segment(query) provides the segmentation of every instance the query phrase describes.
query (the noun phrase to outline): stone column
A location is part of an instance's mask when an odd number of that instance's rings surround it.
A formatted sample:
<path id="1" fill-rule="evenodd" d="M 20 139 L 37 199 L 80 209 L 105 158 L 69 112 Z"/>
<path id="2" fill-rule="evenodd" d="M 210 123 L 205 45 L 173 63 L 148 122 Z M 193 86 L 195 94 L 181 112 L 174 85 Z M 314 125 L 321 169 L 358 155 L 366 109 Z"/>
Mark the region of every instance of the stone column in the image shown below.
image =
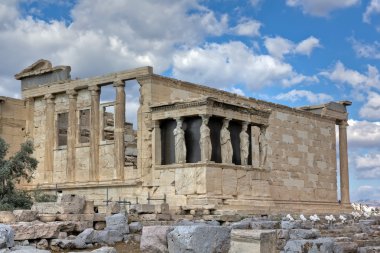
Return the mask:
<path id="1" fill-rule="evenodd" d="M 34 120 L 34 98 L 32 97 L 28 97 L 30 98 L 26 98 L 26 114 L 27 112 L 26 119 L 27 117 L 26 124 L 26 137 L 31 139 L 33 138 Z"/>
<path id="2" fill-rule="evenodd" d="M 257 126 L 251 126 L 251 143 L 252 149 L 251 147 L 252 157 L 252 163 L 253 167 L 258 168 L 260 165 L 260 155 L 259 142 L 260 128 Z"/>
<path id="3" fill-rule="evenodd" d="M 54 146 L 54 140 L 56 139 L 54 136 L 55 129 L 54 128 L 54 122 L 55 106 L 54 95 L 52 94 L 47 94 L 44 98 L 46 101 L 46 122 L 45 127 L 46 125 L 45 132 L 45 150 L 44 155 L 45 153 L 44 168 L 45 171 L 44 176 L 44 182 L 47 183 L 52 183 L 53 179 L 54 154 L 53 152 Z"/>
<path id="4" fill-rule="evenodd" d="M 339 140 L 340 172 L 340 181 L 341 199 L 341 203 L 344 204 L 349 204 L 350 202 L 349 189 L 349 177 L 348 164 L 347 143 L 347 128 L 348 124 L 346 120 L 339 122 Z"/>
<path id="5" fill-rule="evenodd" d="M 212 147 L 210 135 L 210 129 L 208 125 L 210 115 L 200 115 L 200 116 L 202 119 L 202 124 L 200 127 L 200 143 L 201 157 L 201 161 L 203 162 L 207 162 L 211 161 L 212 149 Z"/>
<path id="6" fill-rule="evenodd" d="M 153 161 L 155 165 L 161 165 L 162 160 L 161 145 L 161 135 L 160 122 L 157 120 L 158 121 L 154 121 L 153 138 L 153 143 L 152 148 L 153 146 L 152 155 L 153 155 L 152 160 Z"/>
<path id="7" fill-rule="evenodd" d="M 91 122 L 90 129 L 90 162 L 89 177 L 90 181 L 99 181 L 99 127 L 100 119 L 99 121 L 100 99 L 100 88 L 97 86 L 91 86 L 87 89 L 91 92 L 91 115 L 90 124 Z"/>
<path id="8" fill-rule="evenodd" d="M 125 151 L 124 136 L 125 114 L 125 89 L 124 91 L 125 82 L 121 80 L 114 82 L 113 86 L 116 88 L 116 92 L 115 115 L 114 138 L 115 165 L 113 179 L 124 180 L 124 169 Z"/>
<path id="9" fill-rule="evenodd" d="M 75 152 L 77 125 L 77 118 L 76 114 L 77 110 L 77 92 L 74 90 L 68 90 L 66 93 L 68 94 L 69 102 L 68 124 L 67 135 L 67 159 L 66 178 L 67 182 L 75 182 Z"/>

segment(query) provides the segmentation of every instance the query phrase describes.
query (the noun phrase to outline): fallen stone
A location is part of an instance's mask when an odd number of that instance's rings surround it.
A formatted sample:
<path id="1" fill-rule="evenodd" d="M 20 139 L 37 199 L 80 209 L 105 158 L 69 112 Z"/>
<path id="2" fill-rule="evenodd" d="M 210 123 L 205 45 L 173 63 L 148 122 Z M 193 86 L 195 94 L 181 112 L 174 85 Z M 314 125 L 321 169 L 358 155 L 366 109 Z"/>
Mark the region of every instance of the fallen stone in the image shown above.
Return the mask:
<path id="1" fill-rule="evenodd" d="M 356 233 L 358 234 L 354 234 L 353 237 L 354 240 L 367 240 L 368 238 L 368 234 L 366 233 Z"/>
<path id="2" fill-rule="evenodd" d="M 102 230 L 106 227 L 106 223 L 102 221 L 98 221 L 100 222 L 95 222 L 94 225 L 94 229 L 97 230 Z"/>
<path id="3" fill-rule="evenodd" d="M 11 227 L 13 228 L 15 235 L 15 240 L 22 240 L 41 239 L 58 238 L 59 232 L 70 232 L 74 231 L 74 224 L 70 222 L 55 222 L 45 223 L 38 221 L 32 222 L 20 222 L 16 224 L 12 224 Z"/>
<path id="4" fill-rule="evenodd" d="M 93 250 L 94 251 L 81 251 L 81 253 L 117 253 L 116 249 L 112 247 L 101 247 L 101 248 Z M 68 252 L 71 253 L 77 253 L 75 252 Z"/>
<path id="5" fill-rule="evenodd" d="M 298 220 L 292 221 L 283 221 L 285 220 L 281 221 L 281 228 L 284 229 L 297 229 L 301 228 L 302 221 Z"/>
<path id="6" fill-rule="evenodd" d="M 196 253 L 217 252 L 228 252 L 230 245 L 230 235 L 231 229 L 227 227 L 215 226 L 177 226 L 167 236 L 169 252 L 173 252 L 180 253 L 184 252 L 188 253 L 192 252 Z"/>
<path id="7" fill-rule="evenodd" d="M 289 238 L 289 230 L 285 229 L 277 229 L 276 232 L 277 234 L 277 238 L 280 239 L 284 239 L 288 240 Z"/>
<path id="8" fill-rule="evenodd" d="M 167 237 L 168 233 L 174 229 L 174 227 L 170 226 L 144 226 L 142 230 L 142 233 L 140 245 L 140 249 L 142 252 L 151 253 L 156 253 L 169 252 L 168 249 L 168 241 Z"/>
<path id="9" fill-rule="evenodd" d="M 276 229 L 280 228 L 280 222 L 276 221 L 252 221 L 250 225 L 252 229 Z"/>
<path id="10" fill-rule="evenodd" d="M 106 213 L 108 216 L 114 214 L 120 213 L 121 209 L 120 204 L 117 202 L 109 202 L 106 208 Z"/>
<path id="11" fill-rule="evenodd" d="M 128 219 L 127 218 L 124 214 L 119 213 L 111 216 L 107 216 L 106 219 L 106 226 L 105 230 L 117 231 L 121 233 L 121 234 L 125 234 L 129 233 Z"/>
<path id="12" fill-rule="evenodd" d="M 68 237 L 67 232 L 59 232 L 58 237 L 58 239 L 67 239 L 67 235 Z"/>
<path id="13" fill-rule="evenodd" d="M 64 210 L 62 206 L 58 203 L 54 202 L 35 202 L 31 208 L 32 211 L 36 211 L 40 214 L 60 214 L 64 212 Z"/>
<path id="14" fill-rule="evenodd" d="M 63 209 L 63 213 L 72 214 L 82 214 L 84 210 L 85 202 L 85 197 L 72 194 L 63 194 L 62 197 L 60 205 L 61 205 Z"/>
<path id="15" fill-rule="evenodd" d="M 108 245 L 112 245 L 116 242 L 124 240 L 123 239 L 123 237 L 120 232 L 118 233 L 114 231 L 110 230 L 102 230 L 100 231 L 94 230 L 93 241 L 93 243 L 103 243 Z"/>
<path id="16" fill-rule="evenodd" d="M 14 246 L 14 231 L 10 226 L 2 224 L 0 224 L 0 249 L 5 248 L 9 248 Z"/>
<path id="17" fill-rule="evenodd" d="M 142 222 L 133 222 L 129 224 L 129 229 L 130 233 L 137 233 L 141 232 L 143 227 L 141 223 Z"/>
<path id="18" fill-rule="evenodd" d="M 39 249 L 48 249 L 49 245 L 48 241 L 45 239 L 41 239 L 38 243 L 37 241 L 36 248 Z"/>
<path id="19" fill-rule="evenodd" d="M 230 253 L 253 252 L 276 252 L 276 230 L 258 230 L 236 229 L 232 229 L 231 232 L 231 239 L 230 248 L 228 252 Z"/>
<path id="20" fill-rule="evenodd" d="M 248 218 L 246 219 L 244 219 L 240 221 L 231 223 L 230 226 L 233 229 L 248 229 L 250 228 L 250 224 L 252 221 L 252 219 Z"/>
<path id="21" fill-rule="evenodd" d="M 380 251 L 380 246 L 369 246 L 365 247 L 359 247 L 357 253 L 379 253 Z"/>
<path id="22" fill-rule="evenodd" d="M 0 223 L 9 224 L 15 223 L 16 222 L 16 218 L 14 214 L 12 213 L 14 212 L 8 211 L 0 211 Z"/>
<path id="23" fill-rule="evenodd" d="M 322 253 L 333 253 L 333 250 L 334 242 L 332 238 L 317 238 L 319 239 L 309 240 L 304 239 L 298 240 L 289 240 L 286 244 L 283 251 L 285 253 L 303 252 Z"/>
<path id="24" fill-rule="evenodd" d="M 336 242 L 334 243 L 333 252 L 336 253 L 356 253 L 358 248 L 358 244 L 354 242 Z"/>
<path id="25" fill-rule="evenodd" d="M 19 246 L 12 248 L 12 249 L 11 253 L 49 253 L 52 251 L 48 250 L 44 250 L 38 249 L 36 247 L 32 246 Z"/>
<path id="26" fill-rule="evenodd" d="M 314 239 L 321 236 L 319 230 L 314 229 L 310 230 L 304 229 L 292 229 L 290 230 L 289 231 L 289 235 L 290 239 L 294 240 L 295 239 Z"/>
<path id="27" fill-rule="evenodd" d="M 74 231 L 77 232 L 81 232 L 88 228 L 92 228 L 93 226 L 93 221 L 76 221 L 78 222 L 73 222 L 74 226 L 75 224 Z"/>
<path id="28" fill-rule="evenodd" d="M 56 220 L 56 214 L 38 214 L 37 216 L 39 221 L 40 220 L 42 222 L 52 222 Z"/>
<path id="29" fill-rule="evenodd" d="M 71 240 L 67 239 L 55 239 L 51 240 L 50 246 L 53 251 L 59 251 L 62 249 L 66 250 L 67 249 L 84 249 L 88 247 L 82 240 L 78 239 Z"/>
<path id="30" fill-rule="evenodd" d="M 29 222 L 33 221 L 37 219 L 37 215 L 38 213 L 37 211 L 27 210 L 14 210 L 13 213 L 15 216 L 17 222 Z"/>
<path id="31" fill-rule="evenodd" d="M 86 199 L 85 204 L 83 212 L 85 214 L 94 214 L 94 201 L 87 200 Z"/>
<path id="32" fill-rule="evenodd" d="M 94 234 L 94 229 L 90 228 L 89 228 L 87 229 L 86 229 L 76 237 L 79 240 L 81 240 L 85 242 L 86 243 L 93 243 L 94 241 L 93 242 Z"/>
<path id="33" fill-rule="evenodd" d="M 155 213 L 155 205 L 149 204 L 136 204 L 131 206 L 130 211 L 133 212 L 140 214 L 151 214 Z"/>

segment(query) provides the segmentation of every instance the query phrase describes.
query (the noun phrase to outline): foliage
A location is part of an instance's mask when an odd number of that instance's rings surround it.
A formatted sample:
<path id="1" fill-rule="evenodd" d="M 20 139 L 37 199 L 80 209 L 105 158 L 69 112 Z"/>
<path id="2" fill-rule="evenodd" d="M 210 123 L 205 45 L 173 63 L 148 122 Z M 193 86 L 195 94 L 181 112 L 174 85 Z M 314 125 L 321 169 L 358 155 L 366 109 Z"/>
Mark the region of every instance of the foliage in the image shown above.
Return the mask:
<path id="1" fill-rule="evenodd" d="M 35 202 L 56 202 L 57 200 L 57 196 L 52 194 L 47 194 L 38 189 L 34 192 L 34 193 L 33 197 Z"/>
<path id="2" fill-rule="evenodd" d="M 30 208 L 32 204 L 31 196 L 27 192 L 16 189 L 15 184 L 20 183 L 21 180 L 31 181 L 33 173 L 37 167 L 38 161 L 31 156 L 33 152 L 33 144 L 30 140 L 22 144 L 20 150 L 13 156 L 8 159 L 5 158 L 9 147 L 9 145 L 0 137 L 0 210 L 12 210 L 17 208 L 21 209 Z"/>

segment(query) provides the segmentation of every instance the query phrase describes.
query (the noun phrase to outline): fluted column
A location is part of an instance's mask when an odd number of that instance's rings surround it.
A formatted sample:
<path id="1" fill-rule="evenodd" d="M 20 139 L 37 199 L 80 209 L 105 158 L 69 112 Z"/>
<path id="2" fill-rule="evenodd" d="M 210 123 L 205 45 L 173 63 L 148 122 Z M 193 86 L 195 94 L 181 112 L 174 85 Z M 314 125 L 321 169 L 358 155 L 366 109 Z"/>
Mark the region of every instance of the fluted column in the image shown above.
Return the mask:
<path id="1" fill-rule="evenodd" d="M 348 124 L 346 120 L 339 122 L 339 145 L 340 167 L 340 181 L 341 199 L 341 203 L 344 204 L 349 204 L 350 202 L 349 189 L 349 177 L 348 164 L 347 143 L 347 128 Z"/>
<path id="2" fill-rule="evenodd" d="M 44 175 L 44 179 L 45 183 L 52 183 L 53 175 L 53 171 L 54 161 L 53 163 L 54 155 L 53 151 L 54 145 L 54 139 L 55 141 L 54 134 L 54 120 L 55 106 L 54 95 L 52 94 L 47 94 L 44 98 L 46 101 L 46 122 L 45 127 L 46 125 L 45 134 L 45 153 L 44 168 L 45 172 Z"/>
<path id="3" fill-rule="evenodd" d="M 34 98 L 32 97 L 28 97 L 30 98 L 26 98 L 26 111 L 27 113 L 26 118 L 27 116 L 26 125 L 26 137 L 31 139 L 33 138 L 34 120 Z"/>
<path id="4" fill-rule="evenodd" d="M 66 93 L 68 94 L 69 102 L 68 124 L 67 135 L 67 159 L 66 178 L 68 182 L 75 182 L 75 152 L 77 125 L 77 118 L 76 114 L 77 108 L 77 92 L 74 90 L 68 90 Z"/>
<path id="5" fill-rule="evenodd" d="M 116 92 L 115 115 L 114 137 L 115 143 L 114 141 L 115 162 L 115 168 L 114 172 L 113 179 L 117 179 L 124 180 L 124 169 L 125 151 L 124 136 L 125 114 L 125 89 L 124 91 L 125 82 L 121 80 L 114 82 L 113 86 L 116 88 Z"/>
<path id="6" fill-rule="evenodd" d="M 99 125 L 99 121 L 100 92 L 100 88 L 97 86 L 91 86 L 87 89 L 91 92 L 91 116 L 90 123 L 91 121 L 90 130 L 90 162 L 89 177 L 90 181 L 99 181 Z"/>

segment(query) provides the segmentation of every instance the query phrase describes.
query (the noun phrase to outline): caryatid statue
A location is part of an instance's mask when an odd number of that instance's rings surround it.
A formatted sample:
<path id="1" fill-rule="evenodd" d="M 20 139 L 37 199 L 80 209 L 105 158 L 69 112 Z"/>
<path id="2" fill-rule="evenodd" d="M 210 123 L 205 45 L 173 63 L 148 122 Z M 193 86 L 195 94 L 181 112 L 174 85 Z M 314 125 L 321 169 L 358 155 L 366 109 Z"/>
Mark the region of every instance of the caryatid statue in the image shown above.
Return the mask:
<path id="1" fill-rule="evenodd" d="M 260 167 L 263 168 L 265 168 L 267 159 L 267 151 L 268 145 L 266 137 L 266 129 L 265 127 L 261 127 L 260 129 L 259 142 L 260 163 Z"/>
<path id="2" fill-rule="evenodd" d="M 200 128 L 200 142 L 201 156 L 201 160 L 202 162 L 206 162 L 211 160 L 212 148 L 211 140 L 210 135 L 210 128 L 208 127 L 209 117 L 208 115 L 201 115 L 202 119 L 202 124 Z"/>
<path id="3" fill-rule="evenodd" d="M 228 128 L 230 120 L 231 119 L 224 119 L 223 121 L 223 125 L 221 129 L 220 135 L 221 153 L 222 163 L 227 163 L 232 164 L 233 152 L 231 140 L 230 132 Z"/>
<path id="4" fill-rule="evenodd" d="M 181 118 L 177 118 L 176 121 L 177 124 L 176 127 L 173 132 L 175 139 L 175 162 L 178 163 L 186 163 L 186 151 L 185 134 L 184 130 L 182 128 L 183 119 Z"/>
<path id="5" fill-rule="evenodd" d="M 249 147 L 249 135 L 247 132 L 248 122 L 243 122 L 242 126 L 242 130 L 239 135 L 240 139 L 240 149 L 241 165 L 248 165 Z"/>

